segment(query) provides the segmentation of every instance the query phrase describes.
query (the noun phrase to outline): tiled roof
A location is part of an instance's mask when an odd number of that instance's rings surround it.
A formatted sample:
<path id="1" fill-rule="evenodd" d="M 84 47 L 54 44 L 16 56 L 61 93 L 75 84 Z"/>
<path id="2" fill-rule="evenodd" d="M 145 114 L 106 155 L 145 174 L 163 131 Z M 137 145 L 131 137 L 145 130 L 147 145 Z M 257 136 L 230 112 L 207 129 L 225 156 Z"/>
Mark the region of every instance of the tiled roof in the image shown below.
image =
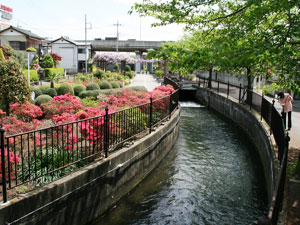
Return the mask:
<path id="1" fill-rule="evenodd" d="M 8 28 L 1 31 L 0 33 L 9 29 L 13 29 L 19 32 L 29 36 L 30 37 L 38 39 L 42 39 L 40 40 L 44 39 L 44 38 L 37 35 L 33 33 L 29 30 L 26 30 L 22 28 L 11 26 L 9 27 Z"/>

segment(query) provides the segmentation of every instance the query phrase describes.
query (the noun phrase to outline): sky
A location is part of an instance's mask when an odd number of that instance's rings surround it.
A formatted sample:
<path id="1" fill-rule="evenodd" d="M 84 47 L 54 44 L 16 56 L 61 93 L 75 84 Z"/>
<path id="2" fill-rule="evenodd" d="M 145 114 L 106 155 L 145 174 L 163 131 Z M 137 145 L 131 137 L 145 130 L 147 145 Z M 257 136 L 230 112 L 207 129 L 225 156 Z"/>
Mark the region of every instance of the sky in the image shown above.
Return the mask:
<path id="1" fill-rule="evenodd" d="M 85 14 L 87 17 L 88 26 L 87 33 L 87 39 L 90 40 L 97 38 L 116 37 L 117 33 L 117 26 L 113 26 L 118 22 L 122 25 L 119 28 L 119 39 L 124 40 L 131 39 L 153 41 L 175 41 L 183 38 L 183 26 L 177 24 L 160 27 L 151 28 L 151 24 L 156 20 L 150 17 L 144 17 L 140 18 L 136 12 L 129 16 L 128 12 L 135 2 L 141 2 L 141 0 L 53 0 L 49 1 L 41 0 L 0 0 L 0 4 L 9 7 L 13 9 L 13 25 L 27 29 L 40 36 L 49 38 L 51 41 L 62 36 L 66 36 L 73 40 L 85 40 Z"/>

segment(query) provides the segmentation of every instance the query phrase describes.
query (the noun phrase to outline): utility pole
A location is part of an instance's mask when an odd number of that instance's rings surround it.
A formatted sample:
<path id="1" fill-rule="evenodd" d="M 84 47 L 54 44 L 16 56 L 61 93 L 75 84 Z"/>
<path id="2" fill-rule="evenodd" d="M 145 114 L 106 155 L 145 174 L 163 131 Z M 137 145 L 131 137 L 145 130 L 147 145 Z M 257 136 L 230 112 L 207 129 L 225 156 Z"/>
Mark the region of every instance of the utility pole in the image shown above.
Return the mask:
<path id="1" fill-rule="evenodd" d="M 93 29 L 92 28 L 92 27 L 91 23 L 87 23 L 87 17 L 85 13 L 85 73 L 87 73 L 87 67 L 88 53 L 87 38 L 87 29 Z M 90 24 L 90 26 L 91 27 L 87 28 L 87 24 Z"/>
<path id="2" fill-rule="evenodd" d="M 140 42 L 141 40 L 141 32 L 142 28 L 141 21 L 141 16 L 140 19 Z"/>
<path id="3" fill-rule="evenodd" d="M 119 32 L 118 27 L 123 25 L 121 23 L 120 25 L 117 19 L 117 24 L 112 24 L 115 26 L 117 26 L 117 36 L 116 49 L 117 54 L 118 52 L 118 46 L 119 42 L 118 44 L 119 40 Z"/>

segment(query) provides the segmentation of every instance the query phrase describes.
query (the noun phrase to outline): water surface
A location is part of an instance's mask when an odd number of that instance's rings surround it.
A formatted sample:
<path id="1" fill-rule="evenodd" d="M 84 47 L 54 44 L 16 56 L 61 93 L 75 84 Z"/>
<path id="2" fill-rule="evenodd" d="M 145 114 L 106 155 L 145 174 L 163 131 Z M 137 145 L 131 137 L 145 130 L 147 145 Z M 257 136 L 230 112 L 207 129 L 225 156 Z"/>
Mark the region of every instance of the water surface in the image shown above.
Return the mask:
<path id="1" fill-rule="evenodd" d="M 150 224 L 161 225 L 169 224 L 174 225 L 190 224 L 219 225 L 226 224 L 231 225 L 254 224 L 266 209 L 267 204 L 262 168 L 256 155 L 254 146 L 242 130 L 223 117 L 195 103 L 182 103 L 179 138 L 170 153 L 148 177 L 126 196 L 110 211 L 94 224 L 99 225 L 146 225 Z"/>

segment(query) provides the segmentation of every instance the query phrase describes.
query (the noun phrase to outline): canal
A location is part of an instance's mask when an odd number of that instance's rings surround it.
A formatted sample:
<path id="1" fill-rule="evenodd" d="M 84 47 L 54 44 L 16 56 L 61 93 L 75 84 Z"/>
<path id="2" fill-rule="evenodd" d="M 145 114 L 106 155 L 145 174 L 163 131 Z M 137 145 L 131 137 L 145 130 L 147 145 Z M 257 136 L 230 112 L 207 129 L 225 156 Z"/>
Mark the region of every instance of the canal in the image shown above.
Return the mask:
<path id="1" fill-rule="evenodd" d="M 179 137 L 172 150 L 162 162 L 151 173 L 114 207 L 93 224 L 98 225 L 146 225 L 151 224 L 160 225 L 188 225 L 192 224 L 215 225 L 227 224 L 232 225 L 245 225 L 254 224 L 267 208 L 267 202 L 263 171 L 256 154 L 254 145 L 244 132 L 229 120 L 210 110 L 196 103 L 188 102 L 182 102 Z"/>

